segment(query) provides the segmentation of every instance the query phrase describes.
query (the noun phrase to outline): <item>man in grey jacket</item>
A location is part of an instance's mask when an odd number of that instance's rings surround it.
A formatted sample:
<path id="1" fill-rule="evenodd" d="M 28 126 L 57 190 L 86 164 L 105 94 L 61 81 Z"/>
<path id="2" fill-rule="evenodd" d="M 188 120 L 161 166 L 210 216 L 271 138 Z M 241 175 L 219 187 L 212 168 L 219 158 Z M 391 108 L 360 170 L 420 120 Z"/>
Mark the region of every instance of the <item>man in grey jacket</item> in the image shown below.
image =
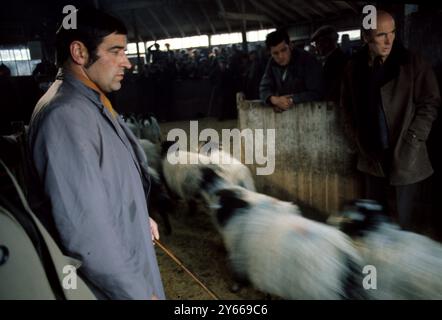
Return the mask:
<path id="1" fill-rule="evenodd" d="M 57 33 L 57 63 L 60 69 L 57 79 L 37 104 L 30 123 L 29 138 L 30 157 L 32 169 L 30 202 L 34 210 L 57 241 L 65 253 L 80 260 L 83 264 L 78 270 L 99 299 L 165 299 L 164 292 L 152 240 L 159 237 L 156 222 L 149 218 L 147 204 L 150 182 L 147 170 L 147 160 L 135 137 L 115 111 L 105 94 L 120 89 L 125 70 L 131 67 L 125 52 L 127 31 L 122 22 L 100 11 L 89 9 L 77 11 L 77 29 L 60 29 Z"/>
<path id="2" fill-rule="evenodd" d="M 271 56 L 260 83 L 260 99 L 265 103 L 272 106 L 275 112 L 282 112 L 297 104 L 312 101 L 318 101 L 322 98 L 324 91 L 324 82 L 322 68 L 318 61 L 311 55 L 305 51 L 293 48 L 288 35 L 285 31 L 277 30 L 267 35 L 266 40 L 266 45 L 270 52 Z"/>

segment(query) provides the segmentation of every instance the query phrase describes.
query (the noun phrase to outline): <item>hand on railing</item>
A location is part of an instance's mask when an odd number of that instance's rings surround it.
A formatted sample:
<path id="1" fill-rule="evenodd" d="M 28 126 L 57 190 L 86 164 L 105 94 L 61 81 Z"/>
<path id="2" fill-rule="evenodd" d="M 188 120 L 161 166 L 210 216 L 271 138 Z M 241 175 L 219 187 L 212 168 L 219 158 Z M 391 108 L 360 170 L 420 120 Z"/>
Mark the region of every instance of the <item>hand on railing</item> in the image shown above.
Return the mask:
<path id="1" fill-rule="evenodd" d="M 270 102 L 272 103 L 274 111 L 279 113 L 287 110 L 294 105 L 293 102 L 293 98 L 289 95 L 286 95 L 282 96 L 271 96 L 270 98 Z"/>

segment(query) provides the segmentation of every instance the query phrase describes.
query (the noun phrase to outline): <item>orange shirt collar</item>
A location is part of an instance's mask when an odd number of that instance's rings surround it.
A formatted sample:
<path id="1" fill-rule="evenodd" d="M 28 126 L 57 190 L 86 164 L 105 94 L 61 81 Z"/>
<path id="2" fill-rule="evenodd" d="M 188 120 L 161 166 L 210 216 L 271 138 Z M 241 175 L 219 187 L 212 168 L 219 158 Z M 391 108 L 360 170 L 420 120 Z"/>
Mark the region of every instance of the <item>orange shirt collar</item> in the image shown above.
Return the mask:
<path id="1" fill-rule="evenodd" d="M 72 69 L 70 70 L 76 79 L 80 81 L 86 86 L 90 88 L 99 93 L 100 99 L 104 107 L 110 112 L 114 119 L 115 119 L 118 114 L 117 113 L 113 108 L 111 103 L 104 93 L 95 83 L 85 76 L 77 71 Z"/>

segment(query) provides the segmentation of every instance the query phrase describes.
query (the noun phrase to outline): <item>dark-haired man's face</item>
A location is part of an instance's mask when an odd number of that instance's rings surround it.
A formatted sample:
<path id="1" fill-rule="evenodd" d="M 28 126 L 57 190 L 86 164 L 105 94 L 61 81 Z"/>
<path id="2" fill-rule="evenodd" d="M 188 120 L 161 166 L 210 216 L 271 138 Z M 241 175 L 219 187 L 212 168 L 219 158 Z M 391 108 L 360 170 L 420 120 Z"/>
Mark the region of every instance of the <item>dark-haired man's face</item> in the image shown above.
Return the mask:
<path id="1" fill-rule="evenodd" d="M 125 35 L 113 33 L 103 38 L 103 40 L 97 48 L 96 54 L 98 58 L 91 66 L 85 69 L 88 76 L 101 90 L 108 93 L 114 91 L 121 89 L 121 82 L 124 76 L 125 69 L 130 69 L 131 65 L 125 53 L 127 43 L 127 39 Z"/>
<path id="2" fill-rule="evenodd" d="M 270 52 L 272 57 L 277 64 L 281 66 L 285 66 L 289 64 L 291 56 L 291 52 L 290 45 L 288 44 L 284 41 L 282 41 L 282 42 L 275 46 L 271 46 L 270 48 Z"/>

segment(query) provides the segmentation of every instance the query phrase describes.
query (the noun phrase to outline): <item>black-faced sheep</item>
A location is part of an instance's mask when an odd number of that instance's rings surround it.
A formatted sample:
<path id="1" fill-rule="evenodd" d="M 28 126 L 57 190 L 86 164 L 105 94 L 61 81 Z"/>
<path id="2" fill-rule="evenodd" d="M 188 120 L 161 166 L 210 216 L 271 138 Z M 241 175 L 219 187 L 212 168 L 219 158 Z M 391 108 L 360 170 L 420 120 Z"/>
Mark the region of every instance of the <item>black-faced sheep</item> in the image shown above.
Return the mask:
<path id="1" fill-rule="evenodd" d="M 155 144 L 157 144 L 161 143 L 162 139 L 160 127 L 156 119 L 156 118 L 151 115 L 150 114 L 147 118 L 140 121 L 141 126 L 140 127 L 140 138 L 148 140 Z"/>
<path id="2" fill-rule="evenodd" d="M 213 205 L 213 219 L 224 240 L 233 271 L 237 279 L 249 281 L 255 287 L 265 292 L 287 299 L 357 299 L 365 297 L 362 285 L 362 268 L 358 254 L 349 237 L 335 228 L 301 217 L 298 206 L 239 187 L 233 187 L 216 191 L 217 200 Z"/>
<path id="3" fill-rule="evenodd" d="M 337 225 L 345 232 L 353 238 L 365 264 L 376 267 L 376 289 L 367 290 L 370 299 L 442 299 L 442 245 L 422 235 L 402 230 L 385 215 L 380 204 L 371 200 L 356 200 L 346 205 L 339 216 L 334 216 L 329 219 L 330 223 Z"/>
<path id="4" fill-rule="evenodd" d="M 244 186 L 254 190 L 254 185 L 252 176 L 250 170 L 236 159 L 229 164 L 223 164 L 214 162 L 211 158 L 200 153 L 183 151 L 178 149 L 175 151 L 168 149 L 174 143 L 169 142 L 163 143 L 162 164 L 162 172 L 165 181 L 169 189 L 180 198 L 188 202 L 192 202 L 192 210 L 195 209 L 194 202 L 201 204 L 207 208 L 210 203 L 210 199 L 217 188 L 222 188 L 228 186 L 236 186 L 234 185 Z M 177 159 L 180 157 L 181 161 L 171 161 L 167 156 L 171 151 Z M 211 184 L 211 188 L 207 187 L 208 183 L 216 181 L 216 184 Z"/>

